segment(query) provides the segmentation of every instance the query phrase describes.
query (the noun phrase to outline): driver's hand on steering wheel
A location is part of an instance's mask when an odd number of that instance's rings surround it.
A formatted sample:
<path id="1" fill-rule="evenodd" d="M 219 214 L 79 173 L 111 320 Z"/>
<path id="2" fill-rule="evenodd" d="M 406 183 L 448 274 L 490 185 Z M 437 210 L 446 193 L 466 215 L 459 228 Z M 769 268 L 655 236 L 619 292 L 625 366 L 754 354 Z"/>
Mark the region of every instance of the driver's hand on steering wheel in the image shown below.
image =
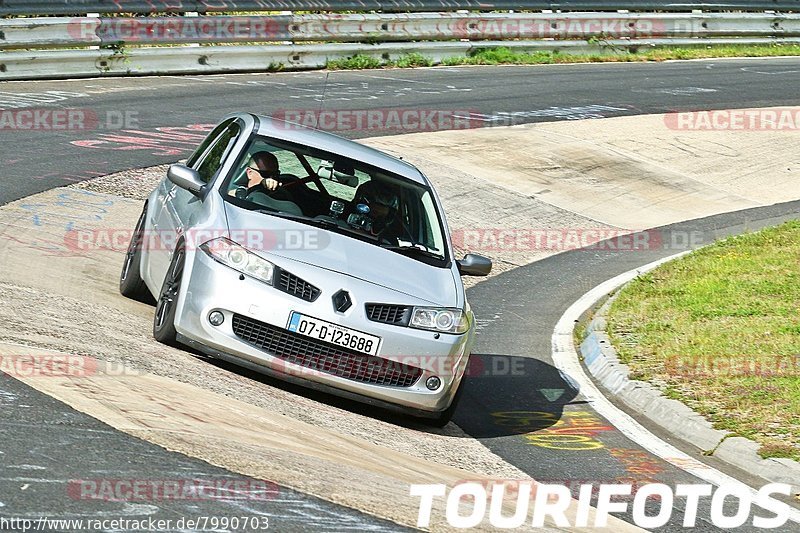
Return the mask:
<path id="1" fill-rule="evenodd" d="M 278 170 L 276 169 L 265 170 L 263 171 L 251 165 L 246 166 L 247 186 L 248 190 L 260 183 L 264 188 L 270 191 L 276 190 L 281 184 L 273 176 L 278 176 Z"/>
<path id="2" fill-rule="evenodd" d="M 281 184 L 276 180 L 272 178 L 264 178 L 261 182 L 262 186 L 264 187 L 268 190 L 273 191 L 277 189 Z"/>

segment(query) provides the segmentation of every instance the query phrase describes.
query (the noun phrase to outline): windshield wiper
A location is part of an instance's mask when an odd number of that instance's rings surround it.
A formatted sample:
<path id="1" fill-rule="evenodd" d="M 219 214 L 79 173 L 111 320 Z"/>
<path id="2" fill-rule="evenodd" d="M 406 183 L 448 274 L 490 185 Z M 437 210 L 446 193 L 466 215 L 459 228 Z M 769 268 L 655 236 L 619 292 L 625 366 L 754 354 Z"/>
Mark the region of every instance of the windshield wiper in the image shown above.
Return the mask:
<path id="1" fill-rule="evenodd" d="M 431 249 L 420 243 L 413 243 L 415 244 L 397 245 L 383 245 L 382 243 L 380 247 L 403 254 L 412 254 L 421 255 L 441 260 L 443 260 L 444 256 L 433 251 Z"/>

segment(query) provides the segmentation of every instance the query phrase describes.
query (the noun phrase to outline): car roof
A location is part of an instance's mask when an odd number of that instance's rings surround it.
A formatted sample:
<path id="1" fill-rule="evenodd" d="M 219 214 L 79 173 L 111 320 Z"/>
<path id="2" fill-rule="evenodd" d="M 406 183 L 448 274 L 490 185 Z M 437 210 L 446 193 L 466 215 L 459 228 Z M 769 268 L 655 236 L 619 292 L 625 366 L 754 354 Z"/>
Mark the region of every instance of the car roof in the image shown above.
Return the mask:
<path id="1" fill-rule="evenodd" d="M 309 128 L 295 123 L 260 115 L 252 115 L 259 120 L 256 133 L 263 136 L 284 140 L 315 148 L 357 161 L 363 162 L 424 185 L 429 185 L 428 180 L 415 166 L 400 159 L 381 151 L 337 135 Z"/>

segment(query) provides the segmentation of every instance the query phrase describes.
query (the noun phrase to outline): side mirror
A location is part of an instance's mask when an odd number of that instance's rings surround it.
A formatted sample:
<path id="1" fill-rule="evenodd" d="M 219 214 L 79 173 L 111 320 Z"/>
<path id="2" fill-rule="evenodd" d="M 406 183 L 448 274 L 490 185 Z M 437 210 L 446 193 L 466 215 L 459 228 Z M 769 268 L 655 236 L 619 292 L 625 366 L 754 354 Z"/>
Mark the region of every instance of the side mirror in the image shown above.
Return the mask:
<path id="1" fill-rule="evenodd" d="M 181 164 L 171 164 L 167 173 L 168 180 L 196 196 L 199 196 L 205 184 L 197 171 Z"/>
<path id="2" fill-rule="evenodd" d="M 492 266 L 492 261 L 485 257 L 473 254 L 466 254 L 463 259 L 456 261 L 459 271 L 461 275 L 480 276 L 486 276 L 491 272 Z"/>

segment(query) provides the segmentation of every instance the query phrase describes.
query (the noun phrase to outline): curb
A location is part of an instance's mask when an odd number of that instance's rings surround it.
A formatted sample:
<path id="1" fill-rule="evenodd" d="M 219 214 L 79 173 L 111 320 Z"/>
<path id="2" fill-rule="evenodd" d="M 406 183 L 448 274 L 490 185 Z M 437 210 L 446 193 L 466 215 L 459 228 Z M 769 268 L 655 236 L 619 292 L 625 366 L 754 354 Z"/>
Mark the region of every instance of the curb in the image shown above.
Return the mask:
<path id="1" fill-rule="evenodd" d="M 764 459 L 758 455 L 759 444 L 746 438 L 735 436 L 730 432 L 714 429 L 710 422 L 680 401 L 667 398 L 650 383 L 630 379 L 628 366 L 621 363 L 606 331 L 606 313 L 617 293 L 608 295 L 595 302 L 594 308 L 600 307 L 589 322 L 584 339 L 578 350 L 588 371 L 603 387 L 628 407 L 675 436 L 699 449 L 704 456 L 712 456 L 724 462 L 774 483 L 785 483 L 792 485 L 794 494 L 800 492 L 800 463 L 789 459 L 776 458 Z M 589 317 L 582 317 L 584 323 Z"/>

